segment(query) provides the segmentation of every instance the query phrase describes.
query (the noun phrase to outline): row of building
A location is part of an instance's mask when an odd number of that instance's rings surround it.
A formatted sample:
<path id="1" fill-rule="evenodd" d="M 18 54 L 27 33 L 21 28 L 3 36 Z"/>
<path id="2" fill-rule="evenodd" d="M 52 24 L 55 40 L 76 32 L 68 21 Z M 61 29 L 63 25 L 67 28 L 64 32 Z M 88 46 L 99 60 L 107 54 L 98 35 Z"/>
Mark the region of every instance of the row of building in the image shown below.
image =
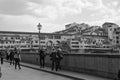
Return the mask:
<path id="1" fill-rule="evenodd" d="M 59 47 L 63 49 L 62 50 L 67 52 L 76 51 L 80 52 L 83 51 L 93 52 L 97 51 L 100 52 L 116 50 L 116 51 L 119 50 L 120 40 L 120 29 L 118 25 L 114 23 L 110 23 L 106 22 L 101 26 L 90 26 L 87 24 L 83 23 L 79 24 L 77 23 L 73 23 L 66 25 L 65 26 L 66 29 L 64 30 L 52 33 L 40 33 L 40 47 L 51 50 L 53 48 Z M 25 50 L 29 49 L 31 50 L 35 50 L 39 49 L 39 34 L 34 32 L 18 32 L 4 31 L 0 31 L 0 49 L 13 49 L 15 47 L 20 48 L 18 49 Z"/>
<path id="2" fill-rule="evenodd" d="M 119 25 L 118 25 L 114 23 L 106 22 L 101 26 L 91 26 L 87 24 L 83 23 L 80 24 L 76 23 L 69 24 L 65 26 L 66 28 L 65 30 L 59 31 L 55 33 L 62 34 L 70 34 L 75 36 L 73 37 L 75 38 L 71 39 L 71 43 L 75 43 L 73 44 L 71 44 L 71 47 L 73 49 L 83 50 L 93 52 L 104 52 L 108 51 L 106 52 L 110 51 L 108 52 L 115 51 L 119 51 L 120 45 L 120 29 Z M 72 47 L 74 45 L 75 45 L 74 48 Z"/>

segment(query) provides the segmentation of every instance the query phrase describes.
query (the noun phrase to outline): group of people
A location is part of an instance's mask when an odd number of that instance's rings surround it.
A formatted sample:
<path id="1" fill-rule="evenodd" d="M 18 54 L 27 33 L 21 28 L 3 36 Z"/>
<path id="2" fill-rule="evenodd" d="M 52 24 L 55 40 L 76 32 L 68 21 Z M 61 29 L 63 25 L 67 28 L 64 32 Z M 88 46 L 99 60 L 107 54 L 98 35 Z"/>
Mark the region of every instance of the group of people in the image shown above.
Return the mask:
<path id="1" fill-rule="evenodd" d="M 3 64 L 3 59 L 5 59 L 6 57 L 6 59 L 10 64 L 11 65 L 15 65 L 15 69 L 17 69 L 17 65 L 20 70 L 21 68 L 20 64 L 21 58 L 19 49 L 18 51 L 17 48 L 14 48 L 14 50 L 1 50 L 0 52 L 1 64 Z"/>
<path id="2" fill-rule="evenodd" d="M 52 65 L 51 70 L 53 70 L 55 69 L 57 72 L 59 68 L 61 71 L 61 67 L 60 63 L 63 58 L 63 54 L 61 49 L 60 48 L 54 49 L 56 48 L 53 48 L 51 53 L 49 54 L 47 54 L 45 49 L 40 49 L 39 52 L 39 56 L 40 68 L 44 68 L 45 64 L 45 59 L 46 55 L 49 55 L 51 62 L 51 67 Z M 21 68 L 20 63 L 21 59 L 20 52 L 17 48 L 12 49 L 14 50 L 8 50 L 4 51 L 6 50 L 1 50 L 0 52 L 1 64 L 3 64 L 3 59 L 6 58 L 6 59 L 10 64 L 11 65 L 15 65 L 15 69 L 17 69 L 17 65 L 20 70 Z"/>
<path id="3" fill-rule="evenodd" d="M 51 62 L 51 67 L 52 65 L 51 70 L 53 70 L 55 69 L 57 72 L 59 68 L 61 71 L 61 67 L 60 63 L 63 58 L 63 54 L 61 49 L 60 48 L 54 49 L 56 48 L 53 48 L 51 53 L 49 55 Z M 47 54 L 45 50 L 41 49 L 39 52 L 39 54 L 40 60 L 39 58 L 40 62 L 39 60 L 40 64 L 40 67 L 43 68 L 44 68 L 45 62 L 45 58 Z"/>

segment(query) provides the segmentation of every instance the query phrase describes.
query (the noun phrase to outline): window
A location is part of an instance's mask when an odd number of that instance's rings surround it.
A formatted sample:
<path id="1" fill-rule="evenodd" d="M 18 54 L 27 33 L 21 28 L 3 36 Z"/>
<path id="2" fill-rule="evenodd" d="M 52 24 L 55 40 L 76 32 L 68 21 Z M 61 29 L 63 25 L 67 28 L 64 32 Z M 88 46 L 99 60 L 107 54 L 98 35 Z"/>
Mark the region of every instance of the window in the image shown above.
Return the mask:
<path id="1" fill-rule="evenodd" d="M 119 32 L 116 32 L 116 34 L 119 34 Z"/>
<path id="2" fill-rule="evenodd" d="M 119 41 L 116 41 L 116 43 L 119 43 Z"/>
<path id="3" fill-rule="evenodd" d="M 79 46 L 73 46 L 71 47 L 78 48 L 79 48 Z"/>
<path id="4" fill-rule="evenodd" d="M 14 39 L 12 36 L 11 39 Z"/>
<path id="5" fill-rule="evenodd" d="M 17 38 L 20 39 L 20 37 Z"/>
<path id="6" fill-rule="evenodd" d="M 45 36 L 40 36 L 41 41 L 42 40 L 45 40 Z"/>
<path id="7" fill-rule="evenodd" d="M 38 45 L 34 45 L 33 47 L 40 47 Z"/>
<path id="8" fill-rule="evenodd" d="M 38 41 L 35 41 L 35 43 L 38 43 Z"/>
<path id="9" fill-rule="evenodd" d="M 11 46 L 11 48 L 14 48 L 14 46 Z"/>
<path id="10" fill-rule="evenodd" d="M 30 48 L 30 45 L 28 45 L 28 48 Z"/>
<path id="11" fill-rule="evenodd" d="M 26 45 L 22 45 L 21 48 L 26 48 Z"/>
<path id="12" fill-rule="evenodd" d="M 116 35 L 116 39 L 119 39 L 118 35 L 117 37 Z"/>
<path id="13" fill-rule="evenodd" d="M 75 39 L 71 39 L 74 41 L 75 41 Z"/>
<path id="14" fill-rule="evenodd" d="M 80 44 L 77 42 L 72 42 L 72 44 Z"/>
<path id="15" fill-rule="evenodd" d="M 41 41 L 40 43 L 45 43 L 45 41 Z"/>
<path id="16" fill-rule="evenodd" d="M 26 41 L 26 43 L 31 43 L 28 41 Z"/>
<path id="17" fill-rule="evenodd" d="M 49 39 L 53 39 L 53 35 L 49 35 L 48 38 Z"/>
<path id="18" fill-rule="evenodd" d="M 59 35 L 55 35 L 54 38 L 57 39 L 61 39 L 61 36 Z"/>

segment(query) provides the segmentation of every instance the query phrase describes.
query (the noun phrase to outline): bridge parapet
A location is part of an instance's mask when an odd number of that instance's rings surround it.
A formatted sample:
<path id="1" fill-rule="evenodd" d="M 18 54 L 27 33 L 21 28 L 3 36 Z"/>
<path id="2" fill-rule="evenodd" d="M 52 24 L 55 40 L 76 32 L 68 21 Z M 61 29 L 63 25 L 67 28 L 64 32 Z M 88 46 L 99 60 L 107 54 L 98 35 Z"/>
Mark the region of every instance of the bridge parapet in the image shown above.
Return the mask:
<path id="1" fill-rule="evenodd" d="M 95 75 L 102 76 L 102 77 L 115 78 L 117 77 L 118 70 L 120 69 L 120 55 L 118 54 L 64 54 L 64 57 L 61 63 L 63 69 L 68 70 L 79 72 L 81 72 Z M 37 53 L 21 53 L 22 61 L 25 62 L 34 64 L 39 65 L 39 58 Z M 46 66 L 51 66 L 51 63 L 49 55 L 47 55 L 46 57 L 45 64 L 46 62 Z"/>

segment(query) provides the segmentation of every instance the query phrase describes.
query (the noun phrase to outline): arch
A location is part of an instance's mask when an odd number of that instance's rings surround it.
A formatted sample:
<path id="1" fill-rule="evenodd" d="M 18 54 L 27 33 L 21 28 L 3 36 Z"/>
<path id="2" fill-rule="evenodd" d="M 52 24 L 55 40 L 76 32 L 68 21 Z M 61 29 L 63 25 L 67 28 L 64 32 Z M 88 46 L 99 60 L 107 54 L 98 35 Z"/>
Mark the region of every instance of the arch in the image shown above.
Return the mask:
<path id="1" fill-rule="evenodd" d="M 46 46 L 49 46 L 49 43 L 51 47 L 53 45 L 53 41 L 49 40 L 48 42 L 47 40 Z"/>

